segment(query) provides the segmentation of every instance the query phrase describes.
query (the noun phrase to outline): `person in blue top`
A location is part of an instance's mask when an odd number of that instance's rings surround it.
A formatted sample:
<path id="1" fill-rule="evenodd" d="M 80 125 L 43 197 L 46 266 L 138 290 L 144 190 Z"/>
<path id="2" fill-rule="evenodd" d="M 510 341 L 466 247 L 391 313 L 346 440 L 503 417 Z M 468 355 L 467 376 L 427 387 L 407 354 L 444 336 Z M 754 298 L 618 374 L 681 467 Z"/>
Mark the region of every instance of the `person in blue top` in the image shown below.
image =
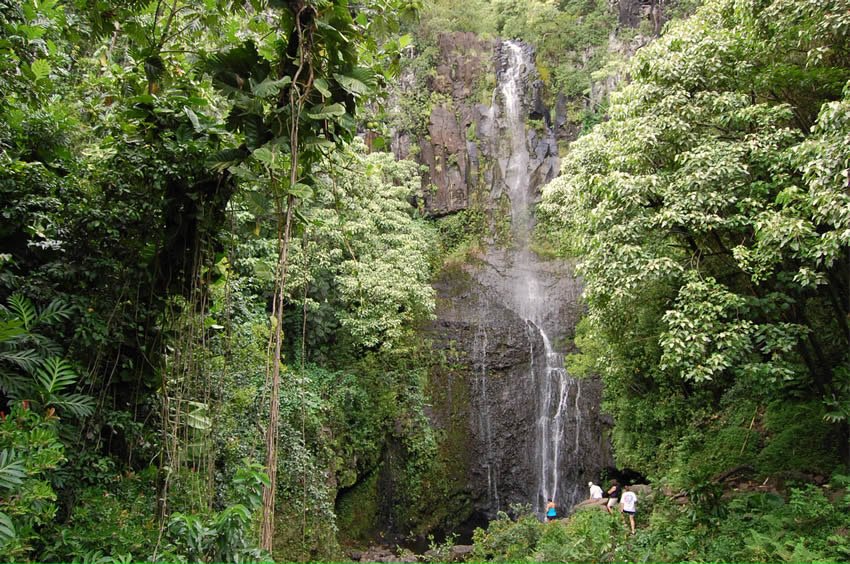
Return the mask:
<path id="1" fill-rule="evenodd" d="M 546 506 L 546 522 L 552 521 L 557 518 L 557 513 L 555 504 L 550 497 Z"/>

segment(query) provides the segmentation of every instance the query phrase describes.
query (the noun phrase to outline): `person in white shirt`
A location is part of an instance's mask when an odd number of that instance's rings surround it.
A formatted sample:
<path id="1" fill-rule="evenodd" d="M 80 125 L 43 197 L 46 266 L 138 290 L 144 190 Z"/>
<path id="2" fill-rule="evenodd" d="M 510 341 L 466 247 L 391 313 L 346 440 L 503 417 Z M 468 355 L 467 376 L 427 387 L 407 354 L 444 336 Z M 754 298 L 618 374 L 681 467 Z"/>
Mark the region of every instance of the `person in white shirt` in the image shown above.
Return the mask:
<path id="1" fill-rule="evenodd" d="M 590 489 L 590 500 L 601 500 L 603 497 L 603 492 L 602 488 L 591 481 L 588 485 Z"/>
<path id="2" fill-rule="evenodd" d="M 637 497 L 628 485 L 627 485 L 621 499 L 622 511 L 624 514 L 628 515 L 632 534 L 635 535 L 635 520 Z"/>

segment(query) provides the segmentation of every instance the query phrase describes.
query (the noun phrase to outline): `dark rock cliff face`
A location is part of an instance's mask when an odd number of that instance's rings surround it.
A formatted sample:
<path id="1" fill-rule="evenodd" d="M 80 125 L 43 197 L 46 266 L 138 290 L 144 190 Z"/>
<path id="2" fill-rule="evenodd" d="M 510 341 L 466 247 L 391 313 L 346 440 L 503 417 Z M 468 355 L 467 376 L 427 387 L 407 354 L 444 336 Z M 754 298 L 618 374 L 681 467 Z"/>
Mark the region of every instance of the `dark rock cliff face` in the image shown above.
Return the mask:
<path id="1" fill-rule="evenodd" d="M 635 28 L 639 26 L 641 22 L 645 20 L 650 23 L 653 33 L 657 35 L 661 29 L 666 20 L 664 10 L 665 0 L 610 0 L 612 4 L 616 5 L 620 26 Z"/>
<path id="2" fill-rule="evenodd" d="M 430 330 L 435 349 L 447 362 L 432 373 L 433 422 L 451 438 L 453 456 L 460 457 L 466 476 L 466 493 L 471 497 L 473 509 L 489 518 L 517 503 L 536 505 L 537 500 L 539 468 L 537 426 L 539 394 L 538 390 L 546 363 L 542 337 L 511 306 L 511 297 L 505 294 L 507 264 L 512 260 L 508 252 L 490 251 L 480 263 L 447 270 L 435 285 L 439 296 L 437 318 Z M 560 468 L 559 506 L 565 510 L 586 497 L 585 485 L 590 479 L 597 480 L 601 469 L 612 464 L 605 423 L 600 415 L 601 385 L 596 379 L 572 383 L 568 391 Z M 547 323 L 559 342 L 569 341 L 582 312 L 579 299 L 580 283 L 567 263 L 547 262 L 540 272 L 553 300 Z"/>
<path id="3" fill-rule="evenodd" d="M 439 216 L 465 209 L 470 205 L 470 194 L 477 188 L 482 173 L 479 148 L 473 139 L 468 139 L 477 128 L 486 107 L 475 103 L 475 95 L 480 91 L 479 84 L 491 72 L 494 41 L 481 39 L 473 33 L 442 34 L 438 41 L 439 56 L 435 72 L 427 81 L 428 90 L 442 97 L 442 101 L 433 107 L 428 118 L 427 135 L 416 139 L 406 133 L 396 136 L 391 147 L 398 158 L 407 158 L 411 152 L 411 144 L 418 145 L 420 162 L 428 167 L 423 179 L 425 207 L 430 216 Z"/>
<path id="4" fill-rule="evenodd" d="M 483 93 L 481 83 L 487 83 L 487 77 L 504 71 L 506 59 L 501 42 L 480 39 L 473 33 L 442 34 L 439 39 L 439 60 L 435 75 L 427 81 L 431 91 L 442 96 L 441 101 L 433 107 L 428 118 L 427 135 L 414 140 L 409 133 L 398 134 L 393 140 L 392 148 L 398 159 L 411 157 L 411 144 L 418 144 L 418 161 L 427 167 L 423 180 L 424 210 L 433 218 L 466 209 L 473 203 L 491 207 L 502 193 L 503 172 L 498 165 L 507 157 L 501 132 L 505 125 L 500 115 L 494 115 L 495 94 L 488 104 L 478 103 L 475 98 Z M 555 177 L 558 171 L 557 146 L 554 138 L 533 129 L 528 132 L 528 147 L 535 161 L 530 182 L 536 189 Z M 528 115 L 530 119 L 541 120 L 547 129 L 551 124 L 551 113 L 542 100 L 542 85 L 533 69 L 527 69 Z"/>

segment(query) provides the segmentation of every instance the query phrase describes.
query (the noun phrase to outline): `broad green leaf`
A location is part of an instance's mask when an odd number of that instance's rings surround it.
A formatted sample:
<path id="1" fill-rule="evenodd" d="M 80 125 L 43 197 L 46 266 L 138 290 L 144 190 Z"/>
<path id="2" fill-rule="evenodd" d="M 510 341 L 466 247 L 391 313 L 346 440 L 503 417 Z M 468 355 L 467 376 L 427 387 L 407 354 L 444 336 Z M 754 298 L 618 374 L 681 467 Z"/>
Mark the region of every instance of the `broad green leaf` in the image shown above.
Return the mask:
<path id="1" fill-rule="evenodd" d="M 210 429 L 212 424 L 210 417 L 208 416 L 209 410 L 208 405 L 201 402 L 189 401 L 188 404 L 193 408 L 186 414 L 186 421 L 188 426 L 194 429 L 205 431 Z"/>
<path id="2" fill-rule="evenodd" d="M 201 126 L 199 120 L 197 116 L 193 110 L 187 106 L 184 106 L 184 111 L 192 123 L 193 127 L 196 132 L 201 132 Z"/>
<path id="3" fill-rule="evenodd" d="M 345 113 L 345 107 L 338 103 L 327 105 L 321 105 L 313 107 L 311 111 L 307 112 L 307 116 L 313 119 L 319 120 L 323 120 L 344 115 Z"/>
<path id="4" fill-rule="evenodd" d="M 289 189 L 289 194 L 301 199 L 309 199 L 313 194 L 313 189 L 309 186 L 305 184 L 301 183 L 297 183 Z"/>
<path id="5" fill-rule="evenodd" d="M 313 136 L 315 137 L 309 137 L 304 139 L 304 147 L 312 147 L 333 148 L 337 146 L 334 143 L 323 137 Z"/>
<path id="6" fill-rule="evenodd" d="M 329 89 L 329 86 L 326 80 L 322 78 L 317 78 L 313 84 L 316 89 L 326 98 L 331 97 L 331 93 Z"/>
<path id="7" fill-rule="evenodd" d="M 276 97 L 280 90 L 292 82 L 291 76 L 286 76 L 277 80 L 273 80 L 268 77 L 258 84 L 253 85 L 252 92 L 257 96 L 263 98 Z"/>
<path id="8" fill-rule="evenodd" d="M 261 147 L 254 150 L 252 154 L 253 157 L 265 165 L 271 168 L 275 166 L 275 154 L 271 150 L 266 147 Z"/>
<path id="9" fill-rule="evenodd" d="M 344 75 L 338 73 L 334 73 L 335 80 L 339 83 L 342 88 L 351 93 L 357 95 L 363 95 L 368 94 L 371 90 L 368 85 L 356 78 Z"/>
<path id="10" fill-rule="evenodd" d="M 50 64 L 47 60 L 43 59 L 36 59 L 31 63 L 30 68 L 31 71 L 37 80 L 43 79 L 48 77 L 52 69 Z"/>

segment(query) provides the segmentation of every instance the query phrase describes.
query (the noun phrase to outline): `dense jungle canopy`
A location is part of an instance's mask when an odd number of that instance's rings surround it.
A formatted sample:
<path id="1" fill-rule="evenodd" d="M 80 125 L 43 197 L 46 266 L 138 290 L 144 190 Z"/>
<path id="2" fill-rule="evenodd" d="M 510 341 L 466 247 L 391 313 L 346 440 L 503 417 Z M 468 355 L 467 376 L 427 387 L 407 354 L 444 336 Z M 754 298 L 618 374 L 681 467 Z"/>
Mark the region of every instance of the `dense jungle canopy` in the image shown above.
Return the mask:
<path id="1" fill-rule="evenodd" d="M 381 544 L 395 561 L 847 561 L 850 550 L 850 0 L 0 0 L 0 560 L 100 562 L 333 561 L 370 558 L 365 548 Z M 471 455 L 466 430 L 481 380 L 463 380 L 478 370 L 459 342 L 437 346 L 452 300 L 470 299 L 471 271 L 486 267 L 488 251 L 517 249 L 509 198 L 472 173 L 486 116 L 494 116 L 505 71 L 492 53 L 496 45 L 524 45 L 534 56 L 528 88 L 536 93 L 523 114 L 529 140 L 552 138 L 561 172 L 533 198 L 536 221 L 530 247 L 539 261 L 575 265 L 581 278 L 580 324 L 559 342 L 567 374 L 603 388 L 595 416 L 608 423 L 596 442 L 614 464 L 594 479 L 609 489 L 611 478 L 641 483 L 635 534 L 619 513 L 559 506 L 566 518 L 543 524 L 527 504 L 512 504 L 484 523 L 468 478 Z M 443 197 L 458 186 L 455 170 L 463 172 L 463 203 Z M 493 143 L 492 169 L 506 144 Z M 446 64 L 452 48 L 467 57 Z"/>

